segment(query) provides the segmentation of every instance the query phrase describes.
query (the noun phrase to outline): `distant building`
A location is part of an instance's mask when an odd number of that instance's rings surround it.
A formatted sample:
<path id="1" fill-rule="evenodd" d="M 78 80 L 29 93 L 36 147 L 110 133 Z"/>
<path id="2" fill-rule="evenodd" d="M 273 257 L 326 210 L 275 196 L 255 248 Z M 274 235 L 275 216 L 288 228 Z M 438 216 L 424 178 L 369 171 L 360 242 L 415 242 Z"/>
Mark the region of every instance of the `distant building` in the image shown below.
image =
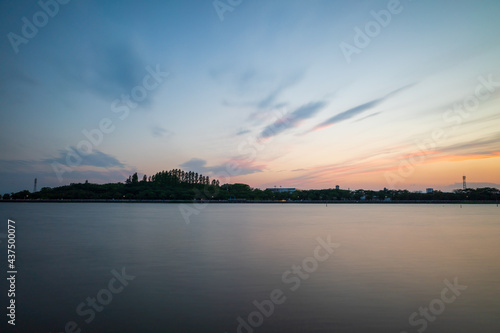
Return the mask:
<path id="1" fill-rule="evenodd" d="M 295 191 L 297 189 L 293 188 L 283 188 L 279 187 L 281 188 L 268 188 L 265 190 L 269 190 L 273 192 L 281 193 L 288 192 L 290 193 Z"/>
<path id="2" fill-rule="evenodd" d="M 433 188 L 427 188 L 426 191 L 426 193 L 433 193 Z"/>
<path id="3" fill-rule="evenodd" d="M 338 185 L 336 185 L 335 189 L 338 190 L 340 189 L 340 186 Z"/>

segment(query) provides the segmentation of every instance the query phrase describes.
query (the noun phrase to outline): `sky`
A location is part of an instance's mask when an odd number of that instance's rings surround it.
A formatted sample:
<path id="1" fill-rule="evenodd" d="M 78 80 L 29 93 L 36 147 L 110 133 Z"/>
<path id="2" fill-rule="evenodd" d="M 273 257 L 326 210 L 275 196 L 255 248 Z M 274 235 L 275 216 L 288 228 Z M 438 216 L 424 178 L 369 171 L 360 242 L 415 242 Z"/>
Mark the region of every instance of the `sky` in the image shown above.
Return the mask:
<path id="1" fill-rule="evenodd" d="M 144 1 L 22 0 L 0 2 L 0 106 L 0 194 L 32 188 L 37 177 L 38 189 L 88 181 L 97 183 L 122 182 L 132 173 L 151 175 L 161 170 L 180 169 L 194 171 L 226 183 L 245 183 L 261 189 L 277 186 L 312 189 L 340 187 L 346 189 L 460 189 L 463 174 L 470 185 L 500 187 L 500 14 L 500 1 L 394 0 L 387 1 L 285 0 L 190 0 Z"/>

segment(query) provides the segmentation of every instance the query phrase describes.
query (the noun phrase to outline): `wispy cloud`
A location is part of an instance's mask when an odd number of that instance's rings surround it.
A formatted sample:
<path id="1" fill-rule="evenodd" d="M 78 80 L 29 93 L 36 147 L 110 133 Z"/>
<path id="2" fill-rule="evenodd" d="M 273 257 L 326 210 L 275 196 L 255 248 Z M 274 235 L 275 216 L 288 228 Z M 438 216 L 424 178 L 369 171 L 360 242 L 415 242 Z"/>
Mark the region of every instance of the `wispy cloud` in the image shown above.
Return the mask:
<path id="1" fill-rule="evenodd" d="M 400 154 L 399 151 L 406 148 L 400 146 L 396 146 L 387 149 L 370 153 L 344 160 L 335 163 L 294 170 L 298 175 L 284 180 L 289 184 L 296 184 L 306 182 L 310 184 L 314 184 L 319 185 L 324 183 L 329 184 L 343 177 L 354 175 L 384 171 L 392 169 Z"/>
<path id="2" fill-rule="evenodd" d="M 336 123 L 347 120 L 354 117 L 359 114 L 363 113 L 367 110 L 371 109 L 381 103 L 381 102 L 386 99 L 382 98 L 383 99 L 374 100 L 370 102 L 366 103 L 350 109 L 334 116 L 321 123 L 313 128 L 313 131 L 319 130 L 330 126 Z"/>
<path id="3" fill-rule="evenodd" d="M 500 151 L 500 133 L 496 133 L 498 134 L 491 135 L 478 139 L 466 142 L 459 143 L 452 145 L 439 148 L 439 151 L 443 153 L 447 153 L 463 155 L 489 155 L 496 156 Z"/>
<path id="4" fill-rule="evenodd" d="M 229 85 L 232 89 L 236 89 L 238 95 L 243 93 L 247 95 L 249 91 L 255 91 L 256 95 L 261 97 L 257 97 L 245 102 L 239 101 L 237 102 L 226 99 L 222 100 L 222 105 L 230 107 L 245 107 L 257 109 L 254 113 L 257 114 L 264 110 L 280 108 L 289 104 L 283 101 L 279 101 L 280 96 L 287 90 L 300 82 L 304 76 L 304 70 L 293 73 L 279 80 L 272 80 L 277 82 L 271 82 L 268 73 L 261 73 L 254 69 L 247 69 L 242 72 L 234 72 L 227 68 L 222 69 L 213 69 L 209 71 L 209 76 L 219 84 Z M 256 116 L 251 113 L 250 118 Z"/>
<path id="5" fill-rule="evenodd" d="M 81 157 L 81 161 L 77 166 L 89 166 L 101 168 L 112 168 L 114 167 L 123 168 L 127 166 L 121 162 L 113 156 L 102 152 L 97 150 L 92 151 L 94 152 L 84 156 L 78 155 Z M 59 156 L 54 158 L 45 159 L 44 162 L 49 164 L 55 162 L 65 165 L 68 164 L 66 160 L 68 155 L 68 150 L 59 150 Z M 73 151 L 78 151 L 73 147 L 69 147 Z"/>
<path id="6" fill-rule="evenodd" d="M 243 107 L 253 109 L 253 110 L 248 116 L 247 126 L 249 122 L 256 127 L 261 125 L 266 122 L 270 117 L 274 118 L 277 110 L 286 108 L 289 102 L 287 101 L 280 100 L 280 96 L 286 91 L 301 81 L 304 76 L 304 71 L 299 71 L 287 76 L 276 83 L 271 84 L 255 71 L 251 70 L 237 76 L 235 83 L 238 87 L 243 83 L 247 86 L 252 86 L 253 88 L 258 90 L 258 94 L 263 95 L 260 99 L 258 98 L 245 102 L 232 102 L 225 100 L 221 103 L 225 106 L 232 107 Z M 245 129 L 237 133 L 237 135 L 248 133 Z M 267 87 L 263 93 L 262 91 L 262 87 Z"/>
<path id="7" fill-rule="evenodd" d="M 123 42 L 116 42 L 111 44 L 91 43 L 86 53 L 77 55 L 76 58 L 72 59 L 65 63 L 58 65 L 66 79 L 80 87 L 102 96 L 107 99 L 113 99 L 117 98 L 122 94 L 127 94 L 134 86 L 141 85 L 144 77 L 147 73 L 145 70 L 146 64 L 131 43 Z M 140 104 L 148 104 L 146 100 Z"/>
<path id="8" fill-rule="evenodd" d="M 219 84 L 227 84 L 234 88 L 239 92 L 243 92 L 246 90 L 251 89 L 255 82 L 259 80 L 259 72 L 255 69 L 253 67 L 249 67 L 242 70 L 238 70 L 235 68 L 225 64 L 217 68 L 208 69 L 208 74 L 210 78 Z"/>
<path id="9" fill-rule="evenodd" d="M 352 118 L 358 115 L 363 113 L 368 110 L 370 110 L 379 105 L 398 93 L 409 88 L 415 84 L 411 84 L 398 89 L 382 97 L 363 104 L 357 106 L 342 112 L 332 117 L 315 126 L 311 131 L 315 131 L 323 129 L 335 124 Z M 373 116 L 381 112 L 371 115 Z"/>
<path id="10" fill-rule="evenodd" d="M 354 122 L 359 122 L 378 115 L 383 112 L 377 112 L 372 114 L 371 114 L 355 120 Z"/>
<path id="11" fill-rule="evenodd" d="M 300 74 L 295 74 L 285 79 L 273 90 L 265 97 L 257 103 L 257 107 L 261 109 L 265 109 L 271 107 L 275 107 L 276 101 L 282 92 L 291 87 L 297 83 L 302 79 L 303 75 L 302 73 L 298 73 Z"/>
<path id="12" fill-rule="evenodd" d="M 151 129 L 151 133 L 154 138 L 163 138 L 171 136 L 173 133 L 170 131 L 166 129 L 159 126 L 152 126 Z"/>
<path id="13" fill-rule="evenodd" d="M 302 121 L 311 117 L 319 111 L 326 106 L 326 102 L 322 101 L 317 102 L 313 102 L 302 106 L 294 111 L 290 113 L 285 115 L 271 124 L 265 127 L 262 131 L 260 135 L 263 138 L 268 138 L 279 134 L 288 129 L 298 127 Z"/>
<path id="14" fill-rule="evenodd" d="M 246 129 L 241 129 L 235 134 L 239 136 L 240 135 L 246 134 L 250 132 L 250 130 Z"/>

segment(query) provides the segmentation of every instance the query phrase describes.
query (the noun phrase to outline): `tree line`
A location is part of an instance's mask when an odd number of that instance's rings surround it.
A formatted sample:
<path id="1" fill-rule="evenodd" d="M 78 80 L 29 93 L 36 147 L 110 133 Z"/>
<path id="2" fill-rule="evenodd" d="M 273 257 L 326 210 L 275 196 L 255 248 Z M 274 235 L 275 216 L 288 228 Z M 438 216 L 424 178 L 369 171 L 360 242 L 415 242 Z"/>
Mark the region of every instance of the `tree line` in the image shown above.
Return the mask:
<path id="1" fill-rule="evenodd" d="M 68 200 L 72 199 L 107 200 L 219 200 L 248 201 L 260 200 L 267 201 L 343 201 L 376 202 L 399 201 L 498 201 L 500 197 L 500 190 L 490 187 L 474 189 L 458 189 L 452 192 L 435 191 L 431 193 L 411 192 L 407 190 L 392 190 L 386 189 L 377 191 L 369 190 L 320 189 L 316 190 L 296 190 L 292 192 L 276 192 L 272 190 L 263 190 L 239 183 L 220 185 L 219 181 L 195 172 L 178 169 L 174 169 L 167 171 L 162 171 L 150 176 L 143 175 L 140 181 L 137 172 L 129 176 L 124 182 L 103 184 L 92 184 L 87 181 L 53 188 L 45 187 L 34 193 L 26 190 L 15 193 L 7 193 L 2 196 L 2 200 Z"/>
<path id="2" fill-rule="evenodd" d="M 162 171 L 148 177 L 145 174 L 142 178 L 141 183 L 151 183 L 161 185 L 193 184 L 210 185 L 215 186 L 219 186 L 219 180 L 214 179 L 210 183 L 210 178 L 196 172 L 188 171 L 187 172 L 180 169 L 173 169 L 169 171 Z M 135 184 L 139 183 L 139 178 L 137 172 L 127 178 L 124 184 Z"/>

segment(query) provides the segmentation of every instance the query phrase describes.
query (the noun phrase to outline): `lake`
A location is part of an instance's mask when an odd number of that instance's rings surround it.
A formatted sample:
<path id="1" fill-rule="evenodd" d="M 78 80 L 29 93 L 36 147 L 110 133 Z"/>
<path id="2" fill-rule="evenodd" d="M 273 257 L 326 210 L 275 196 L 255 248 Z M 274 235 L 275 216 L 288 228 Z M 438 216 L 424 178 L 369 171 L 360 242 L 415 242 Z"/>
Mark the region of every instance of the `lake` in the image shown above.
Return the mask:
<path id="1" fill-rule="evenodd" d="M 7 272 L 7 222 L 9 218 L 16 222 L 16 321 L 15 332 L 325 332 L 467 332 L 498 333 L 500 329 L 500 209 L 497 205 L 379 204 L 215 204 L 196 207 L 190 204 L 101 203 L 0 203 L 2 270 Z M 2 286 L 2 327 L 6 326 L 7 284 L 4 278 Z"/>

